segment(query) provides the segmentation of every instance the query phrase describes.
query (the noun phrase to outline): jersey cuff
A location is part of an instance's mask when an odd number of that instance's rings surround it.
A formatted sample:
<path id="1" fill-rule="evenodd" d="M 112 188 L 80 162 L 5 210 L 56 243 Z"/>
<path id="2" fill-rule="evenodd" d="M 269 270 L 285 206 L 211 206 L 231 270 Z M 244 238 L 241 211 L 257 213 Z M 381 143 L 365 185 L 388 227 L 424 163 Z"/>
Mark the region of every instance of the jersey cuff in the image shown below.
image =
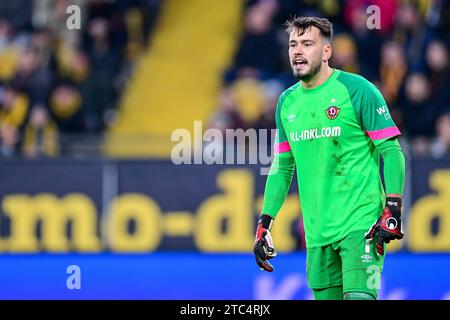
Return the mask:
<path id="1" fill-rule="evenodd" d="M 399 130 L 396 126 L 391 126 L 393 127 L 384 128 L 379 130 L 371 131 L 366 131 L 366 134 L 373 140 L 377 140 L 394 137 L 395 136 L 401 135 L 400 131 Z"/>

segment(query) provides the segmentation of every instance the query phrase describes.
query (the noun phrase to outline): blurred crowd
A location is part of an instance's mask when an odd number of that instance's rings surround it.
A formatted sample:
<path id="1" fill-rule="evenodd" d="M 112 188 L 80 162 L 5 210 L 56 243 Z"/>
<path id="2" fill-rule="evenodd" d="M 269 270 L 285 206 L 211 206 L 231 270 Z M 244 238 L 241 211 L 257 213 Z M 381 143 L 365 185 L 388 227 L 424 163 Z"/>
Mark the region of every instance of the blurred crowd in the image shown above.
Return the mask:
<path id="1" fill-rule="evenodd" d="M 327 16 L 333 23 L 335 32 L 332 66 L 347 71 L 361 74 L 378 86 L 384 95 L 395 121 L 401 130 L 410 154 L 417 156 L 430 156 L 438 158 L 450 155 L 450 2 L 442 0 L 246 0 L 242 23 L 242 35 L 232 63 L 223 75 L 223 87 L 219 95 L 216 112 L 209 121 L 209 126 L 223 130 L 240 128 L 273 129 L 275 109 L 279 93 L 297 81 L 292 77 L 288 55 L 288 37 L 284 30 L 284 22 L 295 15 Z M 117 107 L 122 92 L 131 75 L 138 57 L 149 44 L 151 33 L 163 1 L 155 0 L 0 0 L 0 156 L 52 157 L 75 152 L 73 146 L 90 145 L 82 140 L 87 137 L 98 138 L 117 119 Z M 381 12 L 380 29 L 368 29 L 368 20 L 372 13 L 366 10 L 371 5 L 377 5 Z M 73 4 L 80 9 L 80 29 L 70 29 L 66 21 L 77 11 L 66 11 Z"/>
<path id="2" fill-rule="evenodd" d="M 13 0 L 0 0 L 0 157 L 24 156 L 29 157 L 52 157 L 74 152 L 70 146 L 80 145 L 80 139 L 90 133 L 92 137 L 100 137 L 105 128 L 111 125 L 116 118 L 117 103 L 139 55 L 146 46 L 160 8 L 161 0 Z M 77 8 L 68 10 L 74 4 Z"/>
<path id="3" fill-rule="evenodd" d="M 223 76 L 223 85 L 217 104 L 217 110 L 209 121 L 209 127 L 222 130 L 242 128 L 273 129 L 277 99 L 281 91 L 298 81 L 292 77 L 288 54 L 288 36 L 284 30 L 284 22 L 294 16 L 317 16 L 329 18 L 334 27 L 333 52 L 331 66 L 350 72 L 361 74 L 376 85 L 384 95 L 394 120 L 403 133 L 402 142 L 409 154 L 418 157 L 440 157 L 450 156 L 450 3 L 444 0 L 419 0 L 415 1 L 395 0 L 247 0 L 243 18 L 241 39 L 237 47 L 233 62 Z M 379 28 L 368 28 L 372 25 L 368 20 L 374 12 L 366 9 L 371 5 L 377 5 L 381 12 Z"/>

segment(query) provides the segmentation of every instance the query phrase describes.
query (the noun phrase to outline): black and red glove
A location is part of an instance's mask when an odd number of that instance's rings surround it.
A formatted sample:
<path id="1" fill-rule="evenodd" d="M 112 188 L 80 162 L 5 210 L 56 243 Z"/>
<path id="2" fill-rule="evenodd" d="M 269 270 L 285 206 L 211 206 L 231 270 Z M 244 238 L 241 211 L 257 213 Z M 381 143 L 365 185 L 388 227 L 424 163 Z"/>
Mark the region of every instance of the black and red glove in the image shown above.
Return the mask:
<path id="1" fill-rule="evenodd" d="M 274 247 L 270 231 L 271 226 L 273 219 L 270 215 L 262 214 L 257 227 L 255 239 L 254 250 L 257 265 L 264 271 L 272 272 L 274 268 L 267 260 L 274 258 L 277 254 Z"/>
<path id="2" fill-rule="evenodd" d="M 392 240 L 398 239 L 398 240 L 402 239 L 404 235 L 401 228 L 401 220 L 402 200 L 399 198 L 391 197 L 387 197 L 385 206 L 384 210 L 382 214 L 368 232 L 365 238 L 371 240 L 377 236 L 377 243 L 376 241 L 377 252 L 380 256 L 384 254 L 384 243 L 388 243 Z"/>

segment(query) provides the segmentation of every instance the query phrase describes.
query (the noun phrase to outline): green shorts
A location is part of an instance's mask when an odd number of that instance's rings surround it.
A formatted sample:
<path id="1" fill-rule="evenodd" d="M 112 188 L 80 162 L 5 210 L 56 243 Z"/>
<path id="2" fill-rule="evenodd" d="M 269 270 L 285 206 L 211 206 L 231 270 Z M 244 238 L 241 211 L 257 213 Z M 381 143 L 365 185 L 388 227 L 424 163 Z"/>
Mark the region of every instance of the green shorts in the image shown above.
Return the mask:
<path id="1" fill-rule="evenodd" d="M 343 286 L 343 293 L 352 292 L 363 292 L 371 294 L 376 298 L 379 290 L 382 270 L 384 261 L 384 256 L 378 256 L 376 249 L 376 239 L 368 243 L 364 238 L 367 230 L 358 230 L 351 233 L 344 238 L 329 245 L 321 247 L 307 249 L 307 263 L 306 267 L 308 282 L 311 289 L 323 289 L 338 286 Z"/>

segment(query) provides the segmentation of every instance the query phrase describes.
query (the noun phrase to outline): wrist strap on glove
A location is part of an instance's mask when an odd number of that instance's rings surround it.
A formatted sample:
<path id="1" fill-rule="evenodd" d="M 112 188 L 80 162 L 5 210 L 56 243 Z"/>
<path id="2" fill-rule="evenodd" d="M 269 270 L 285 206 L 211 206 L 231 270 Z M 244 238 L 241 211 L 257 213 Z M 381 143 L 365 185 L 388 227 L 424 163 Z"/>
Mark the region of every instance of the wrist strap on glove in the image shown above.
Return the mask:
<path id="1" fill-rule="evenodd" d="M 272 225 L 273 221 L 273 218 L 270 216 L 266 214 L 262 214 L 258 223 L 260 223 L 264 229 L 271 230 Z"/>

